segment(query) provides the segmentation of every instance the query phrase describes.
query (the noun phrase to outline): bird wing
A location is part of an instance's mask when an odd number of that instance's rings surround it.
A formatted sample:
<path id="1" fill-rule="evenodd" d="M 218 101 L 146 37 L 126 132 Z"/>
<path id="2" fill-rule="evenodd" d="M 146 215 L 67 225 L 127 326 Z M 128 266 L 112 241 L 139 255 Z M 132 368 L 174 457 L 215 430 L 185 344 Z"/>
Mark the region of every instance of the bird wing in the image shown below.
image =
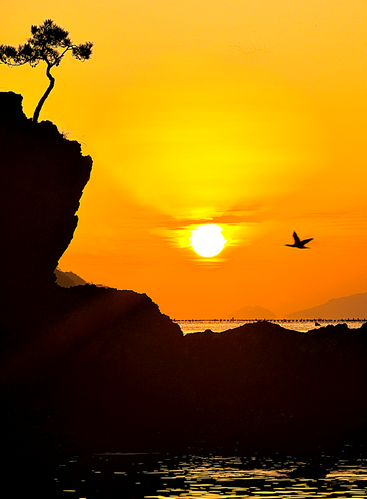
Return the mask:
<path id="1" fill-rule="evenodd" d="M 303 245 L 305 245 L 312 240 L 313 240 L 313 238 L 309 238 L 309 239 L 302 240 L 301 243 Z"/>
<path id="2" fill-rule="evenodd" d="M 300 240 L 296 232 L 294 230 L 293 237 L 296 245 L 300 244 L 301 241 Z"/>

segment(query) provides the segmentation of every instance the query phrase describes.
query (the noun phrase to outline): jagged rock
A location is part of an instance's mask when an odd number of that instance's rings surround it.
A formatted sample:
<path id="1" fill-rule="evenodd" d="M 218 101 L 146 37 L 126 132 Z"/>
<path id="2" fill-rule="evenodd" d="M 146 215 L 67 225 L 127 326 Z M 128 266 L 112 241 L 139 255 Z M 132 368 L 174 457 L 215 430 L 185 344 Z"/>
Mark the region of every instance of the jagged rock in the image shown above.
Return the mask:
<path id="1" fill-rule="evenodd" d="M 89 179 L 92 163 L 91 157 L 82 157 L 80 144 L 75 141 L 68 141 L 59 133 L 56 126 L 49 122 L 34 123 L 23 114 L 21 106 L 22 96 L 11 93 L 0 92 L 0 159 L 1 163 L 0 178 L 0 198 L 2 243 L 0 249 L 0 256 L 3 263 L 1 275 L 2 291 L 0 310 L 2 317 L 18 301 L 22 302 L 21 307 L 24 312 L 25 304 L 29 301 L 29 309 L 36 305 L 33 298 L 41 289 L 45 292 L 55 281 L 54 271 L 60 257 L 69 245 L 77 224 L 76 212 L 83 189 Z"/>
<path id="2" fill-rule="evenodd" d="M 60 286 L 69 288 L 70 287 L 74 286 L 87 284 L 88 283 L 74 273 L 70 271 L 66 272 L 61 271 L 60 269 L 56 269 L 54 272 L 56 277 L 56 283 Z"/>
<path id="3" fill-rule="evenodd" d="M 0 389 L 4 406 L 2 427 L 10 448 L 48 454 L 46 449 L 68 448 L 68 442 L 75 442 L 77 448 L 84 441 L 108 441 L 99 430 L 95 439 L 83 429 L 95 428 L 101 406 L 97 388 L 101 388 L 100 398 L 105 399 L 110 394 L 109 402 L 112 411 L 114 406 L 120 407 L 119 397 L 130 399 L 130 414 L 136 413 L 132 403 L 139 405 L 134 393 L 140 383 L 151 387 L 146 396 L 166 399 L 163 378 L 175 369 L 173 365 L 182 335 L 179 327 L 171 322 L 147 296 L 129 291 L 119 291 L 88 285 L 65 289 L 56 285 L 54 271 L 61 256 L 70 243 L 77 224 L 76 212 L 83 189 L 89 178 L 92 162 L 91 157 L 82 157 L 80 143 L 66 140 L 51 122 L 34 123 L 23 114 L 21 107 L 22 97 L 11 92 L 0 94 L 0 166 L 2 243 L 0 253 L 2 263 L 0 313 L 1 350 Z M 80 431 L 78 425 L 86 406 L 90 411 L 82 423 Z M 105 351 L 111 352 L 113 358 L 105 365 Z M 72 409 L 74 394 L 77 413 Z M 102 406 L 103 413 L 110 410 Z"/>

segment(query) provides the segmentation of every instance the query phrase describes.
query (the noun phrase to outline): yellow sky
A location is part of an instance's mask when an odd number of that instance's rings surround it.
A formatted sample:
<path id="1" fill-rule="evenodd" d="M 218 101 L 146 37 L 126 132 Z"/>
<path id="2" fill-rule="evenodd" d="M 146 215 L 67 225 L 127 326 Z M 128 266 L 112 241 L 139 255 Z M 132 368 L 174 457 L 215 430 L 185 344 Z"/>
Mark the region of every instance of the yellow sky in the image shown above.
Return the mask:
<path id="1" fill-rule="evenodd" d="M 187 0 L 63 1 L 0 2 L 1 43 L 16 45 L 29 37 L 31 24 L 40 24 L 48 17 L 69 31 L 76 44 L 90 39 L 95 44 L 93 58 L 83 64 L 67 56 L 53 72 L 57 82 L 39 117 L 53 121 L 72 138 L 82 142 L 84 153 L 94 157 L 93 175 L 83 195 L 75 238 L 60 262 L 62 270 L 72 270 L 88 281 L 148 293 L 164 313 L 176 318 L 229 316 L 236 310 L 247 305 L 267 307 L 279 315 L 319 304 L 331 298 L 367 291 L 367 268 L 364 249 L 367 245 L 366 203 L 367 61 L 367 3 L 363 0 L 251 0 Z M 25 112 L 29 117 L 48 83 L 41 63 L 37 69 L 0 67 L 0 90 L 22 93 Z M 223 227 L 223 235 L 228 242 L 218 257 L 205 260 L 194 253 L 189 243 L 190 230 L 203 223 L 215 223 Z M 314 237 L 308 252 L 286 248 L 295 229 L 301 237 Z"/>

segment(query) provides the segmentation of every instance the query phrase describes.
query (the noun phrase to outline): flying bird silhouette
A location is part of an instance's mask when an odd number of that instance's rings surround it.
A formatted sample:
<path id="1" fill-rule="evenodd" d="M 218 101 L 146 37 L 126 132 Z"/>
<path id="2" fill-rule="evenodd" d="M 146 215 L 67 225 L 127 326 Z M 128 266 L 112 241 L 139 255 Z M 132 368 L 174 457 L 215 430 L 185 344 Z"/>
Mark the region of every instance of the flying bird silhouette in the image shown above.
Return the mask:
<path id="1" fill-rule="evenodd" d="M 301 241 L 298 236 L 296 232 L 294 232 L 293 235 L 294 240 L 294 244 L 285 244 L 285 246 L 298 248 L 301 249 L 309 249 L 311 248 L 304 246 L 309 242 L 314 238 L 312 238 L 306 239 Z"/>

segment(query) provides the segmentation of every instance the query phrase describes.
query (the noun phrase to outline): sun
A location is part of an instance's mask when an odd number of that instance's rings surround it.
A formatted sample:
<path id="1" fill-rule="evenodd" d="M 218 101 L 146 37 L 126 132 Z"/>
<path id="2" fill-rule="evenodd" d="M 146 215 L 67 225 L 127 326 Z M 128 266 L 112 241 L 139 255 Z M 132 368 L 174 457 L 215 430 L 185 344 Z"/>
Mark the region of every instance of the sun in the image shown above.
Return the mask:
<path id="1" fill-rule="evenodd" d="M 214 256 L 220 253 L 223 249 L 226 241 L 221 232 L 223 228 L 215 224 L 207 224 L 198 226 L 193 230 L 191 231 L 191 235 L 190 242 L 195 252 L 201 256 L 209 258 Z"/>

